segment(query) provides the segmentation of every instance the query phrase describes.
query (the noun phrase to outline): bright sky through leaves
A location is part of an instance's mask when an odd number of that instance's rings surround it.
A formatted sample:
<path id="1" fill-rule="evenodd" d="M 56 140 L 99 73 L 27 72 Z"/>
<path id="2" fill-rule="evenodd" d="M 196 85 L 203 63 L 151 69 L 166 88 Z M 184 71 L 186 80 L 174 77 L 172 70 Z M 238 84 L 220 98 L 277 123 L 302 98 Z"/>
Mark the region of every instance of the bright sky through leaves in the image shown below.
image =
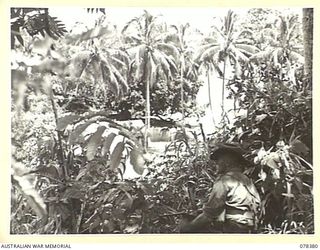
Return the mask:
<path id="1" fill-rule="evenodd" d="M 244 18 L 250 8 L 213 8 L 191 8 L 183 7 L 179 8 L 167 7 L 158 8 L 130 7 L 105 7 L 106 21 L 118 27 L 118 30 L 121 30 L 125 24 L 135 17 L 139 17 L 143 14 L 143 10 L 147 10 L 151 14 L 160 18 L 169 25 L 172 24 L 177 25 L 189 23 L 191 27 L 198 30 L 206 36 L 212 30 L 212 25 L 220 26 L 222 23 L 225 16 L 230 9 L 237 15 L 240 20 Z M 58 17 L 66 26 L 67 30 L 77 33 L 82 33 L 88 29 L 93 28 L 97 19 L 103 15 L 101 12 L 88 13 L 86 9 L 87 8 L 75 7 L 58 7 L 54 8 L 50 8 L 49 11 L 52 16 Z M 213 105 L 215 120 L 220 120 L 221 100 L 221 92 L 222 80 L 213 75 L 212 76 L 212 80 L 215 84 L 215 86 L 212 90 L 211 96 L 214 101 Z M 197 101 L 199 105 L 208 105 L 209 102 L 207 90 L 207 83 L 206 76 L 203 74 L 203 79 L 204 85 L 201 87 L 197 96 Z M 213 126 L 210 112 L 208 111 L 206 116 L 202 118 L 205 130 L 211 131 L 211 127 Z M 302 12 L 301 8 L 275 8 L 280 12 L 285 15 L 290 13 L 301 14 Z M 228 99 L 225 102 L 226 109 L 232 109 L 233 105 L 233 101 Z M 275 22 L 274 16 L 272 19 L 267 21 L 271 23 Z"/>

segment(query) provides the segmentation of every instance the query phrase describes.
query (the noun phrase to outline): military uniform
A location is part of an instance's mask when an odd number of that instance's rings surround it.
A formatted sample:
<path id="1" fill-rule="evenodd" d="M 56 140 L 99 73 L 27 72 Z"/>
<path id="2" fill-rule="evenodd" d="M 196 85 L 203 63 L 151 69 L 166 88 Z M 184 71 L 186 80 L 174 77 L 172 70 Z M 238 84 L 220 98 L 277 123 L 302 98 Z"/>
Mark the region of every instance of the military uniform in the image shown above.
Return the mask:
<path id="1" fill-rule="evenodd" d="M 204 215 L 209 218 L 222 224 L 222 232 L 227 233 L 249 233 L 253 232 L 257 223 L 258 215 L 260 204 L 260 197 L 254 185 L 251 180 L 237 169 L 226 172 L 221 176 L 213 186 L 208 202 L 204 205 L 203 210 Z"/>
<path id="2" fill-rule="evenodd" d="M 215 228 L 215 232 L 230 233 L 253 233 L 257 226 L 261 200 L 258 193 L 251 179 L 242 173 L 244 166 L 248 163 L 242 155 L 241 148 L 235 146 L 230 144 L 219 144 L 212 150 L 211 159 L 216 162 L 217 169 L 220 176 L 213 186 L 208 201 L 203 207 L 203 212 L 190 222 L 183 225 L 180 232 L 186 233 L 197 232 L 202 232 L 208 223 L 214 221 L 216 226 L 221 225 L 219 229 Z"/>

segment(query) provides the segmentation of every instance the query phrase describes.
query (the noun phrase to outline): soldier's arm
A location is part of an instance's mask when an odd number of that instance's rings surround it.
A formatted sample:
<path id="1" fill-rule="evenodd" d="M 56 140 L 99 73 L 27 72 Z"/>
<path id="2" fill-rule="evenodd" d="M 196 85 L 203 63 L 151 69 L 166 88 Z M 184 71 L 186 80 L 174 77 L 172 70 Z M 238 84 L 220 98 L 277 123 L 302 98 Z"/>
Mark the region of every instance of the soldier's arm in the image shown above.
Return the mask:
<path id="1" fill-rule="evenodd" d="M 220 180 L 216 183 L 215 183 L 212 189 L 208 202 L 204 205 L 203 210 L 204 211 L 189 223 L 184 226 L 181 230 L 181 232 L 187 233 L 200 232 L 201 230 L 202 229 L 206 227 L 224 211 L 225 207 L 225 203 L 227 192 L 228 191 L 226 185 L 224 184 L 224 180 Z"/>
<path id="2" fill-rule="evenodd" d="M 202 230 L 210 224 L 211 220 L 203 213 L 202 213 L 199 215 L 189 223 L 187 223 L 184 225 L 182 227 L 180 231 L 182 233 L 196 233 L 204 231 Z"/>
<path id="3" fill-rule="evenodd" d="M 222 177 L 220 180 L 215 183 L 213 187 L 209 198 L 207 202 L 204 206 L 203 208 L 203 212 L 206 216 L 212 220 L 216 219 L 224 210 L 225 208 L 225 204 L 227 197 L 228 189 L 228 185 L 225 183 L 229 182 L 227 177 Z"/>

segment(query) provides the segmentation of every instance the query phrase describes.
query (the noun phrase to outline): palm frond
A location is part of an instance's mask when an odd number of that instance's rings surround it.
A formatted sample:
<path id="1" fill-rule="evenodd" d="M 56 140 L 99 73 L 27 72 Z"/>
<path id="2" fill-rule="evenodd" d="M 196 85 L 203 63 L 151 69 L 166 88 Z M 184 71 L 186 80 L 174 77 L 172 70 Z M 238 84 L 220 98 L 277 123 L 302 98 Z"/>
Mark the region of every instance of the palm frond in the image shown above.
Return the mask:
<path id="1" fill-rule="evenodd" d="M 251 46 L 255 43 L 252 39 L 244 38 L 239 38 L 233 41 L 235 42 L 233 43 L 238 44 L 251 45 Z"/>
<path id="2" fill-rule="evenodd" d="M 213 46 L 209 48 L 203 52 L 198 60 L 196 58 L 195 61 L 199 62 L 208 61 L 212 59 L 220 50 L 220 46 Z"/>
<path id="3" fill-rule="evenodd" d="M 147 31 L 145 37 L 150 38 L 148 39 L 152 38 L 152 33 L 154 32 L 155 22 L 150 22 L 152 23 L 148 24 L 147 28 L 146 26 Z"/>
<path id="4" fill-rule="evenodd" d="M 57 39 L 63 36 L 67 31 L 65 25 L 59 20 L 55 17 L 51 17 L 48 13 L 48 9 L 44 8 L 45 9 L 37 9 L 40 10 L 44 10 L 45 12 L 46 13 L 32 15 L 25 19 L 26 20 L 19 18 L 16 22 L 21 22 L 22 19 L 23 21 L 23 26 L 18 26 L 22 28 L 23 28 L 27 31 L 30 36 L 34 36 L 38 34 L 41 34 L 44 38 L 45 34 L 48 34 L 52 39 Z"/>
<path id="5" fill-rule="evenodd" d="M 158 41 L 160 41 L 162 40 L 166 43 L 172 43 L 178 45 L 179 43 L 179 37 L 175 32 L 174 34 L 170 33 L 168 34 L 164 34 L 162 39 Z"/>
<path id="6" fill-rule="evenodd" d="M 244 30 L 240 29 L 242 30 L 235 32 L 232 36 L 234 40 L 239 41 L 239 39 L 241 36 L 241 35 L 246 33 L 252 35 L 253 35 L 253 32 L 251 30 L 247 29 L 242 29 Z"/>
<path id="7" fill-rule="evenodd" d="M 262 51 L 259 52 L 253 55 L 249 58 L 249 61 L 256 62 L 264 61 L 269 60 L 270 56 L 271 56 L 274 50 L 275 49 L 271 48 L 270 49 Z"/>
<path id="8" fill-rule="evenodd" d="M 166 60 L 165 55 L 161 51 L 157 50 L 153 52 L 154 57 L 153 57 L 158 64 L 159 64 L 161 69 L 164 73 L 166 78 L 169 79 L 172 77 L 171 71 L 171 67 L 169 62 Z"/>
<path id="9" fill-rule="evenodd" d="M 252 55 L 259 52 L 261 50 L 255 46 L 251 45 L 243 44 L 238 44 L 237 42 L 236 47 L 236 48 L 242 52 L 243 53 L 251 56 Z"/>
<path id="10" fill-rule="evenodd" d="M 113 60 L 111 60 L 103 55 L 100 55 L 100 69 L 104 85 L 110 86 L 111 90 L 115 95 L 119 95 L 121 91 L 122 92 L 127 92 L 128 88 L 127 82 L 122 73 L 120 68 L 113 64 Z"/>
<path id="11" fill-rule="evenodd" d="M 194 61 L 197 61 L 195 62 L 200 63 L 200 59 L 202 55 L 204 52 L 212 47 L 218 46 L 218 44 L 216 43 L 209 43 L 211 44 L 207 44 L 200 46 L 200 48 L 195 52 L 194 57 Z"/>
<path id="12" fill-rule="evenodd" d="M 77 78 L 81 78 L 82 74 L 88 69 L 92 61 L 94 54 L 90 51 L 85 51 L 78 53 L 76 56 L 71 59 L 69 66 L 70 73 L 72 76 L 73 77 Z"/>
<path id="13" fill-rule="evenodd" d="M 110 66 L 109 63 L 106 61 L 101 61 L 101 69 L 103 73 L 102 74 L 104 77 L 105 83 L 109 83 L 110 88 L 111 86 L 111 90 L 115 95 L 119 95 L 120 93 L 120 85 L 114 71 L 111 69 L 113 69 L 111 64 Z"/>
<path id="14" fill-rule="evenodd" d="M 214 29 L 219 36 L 220 34 L 220 38 L 221 37 L 226 40 L 227 40 L 227 35 L 222 32 L 218 27 L 214 26 L 213 27 Z"/>
<path id="15" fill-rule="evenodd" d="M 131 25 L 139 23 L 139 19 L 138 17 L 134 17 L 134 18 L 127 22 L 121 31 L 122 34 L 124 34 Z"/>
<path id="16" fill-rule="evenodd" d="M 179 33 L 179 28 L 175 25 L 170 25 L 170 29 L 171 28 L 175 29 L 176 33 Z"/>
<path id="17" fill-rule="evenodd" d="M 167 52 L 165 53 L 168 55 L 172 55 L 174 58 L 176 63 L 178 62 L 179 58 L 179 53 L 180 55 L 179 51 L 176 46 L 166 43 L 157 43 L 155 47 L 161 51 Z"/>
<path id="18" fill-rule="evenodd" d="M 135 45 L 140 45 L 143 41 L 143 39 L 138 35 L 127 35 L 123 37 L 125 38 L 124 39 L 126 42 L 127 43 Z"/>
<path id="19" fill-rule="evenodd" d="M 189 22 L 188 24 L 187 22 L 184 26 L 183 23 L 180 28 L 182 36 L 184 36 L 186 31 L 190 26 Z"/>
<path id="20" fill-rule="evenodd" d="M 233 45 L 231 44 L 229 47 L 229 51 L 234 55 L 235 59 L 235 61 L 239 62 L 237 61 L 247 62 L 249 60 L 247 56 L 245 55 Z"/>
<path id="21" fill-rule="evenodd" d="M 130 58 L 128 53 L 126 53 L 128 52 L 120 49 L 116 49 L 118 50 L 114 50 L 112 54 L 113 54 L 114 58 L 116 58 L 122 62 L 126 67 L 128 70 L 130 63 Z"/>
<path id="22" fill-rule="evenodd" d="M 176 63 L 174 59 L 171 55 L 167 56 L 169 55 L 165 55 L 166 60 L 167 60 L 170 65 L 170 70 L 172 74 L 177 72 L 178 71 L 177 68 Z"/>
<path id="23" fill-rule="evenodd" d="M 157 76 L 157 67 L 158 67 L 154 61 L 153 56 L 150 52 L 148 55 L 148 63 L 147 61 L 146 66 L 148 70 L 149 82 L 151 90 L 154 86 L 156 82 Z"/>
<path id="24" fill-rule="evenodd" d="M 295 30 L 298 24 L 297 23 L 293 23 L 291 27 L 289 28 L 288 33 L 286 39 L 288 43 L 292 38 L 293 38 Z"/>
<path id="25" fill-rule="evenodd" d="M 112 72 L 114 75 L 117 81 L 116 83 L 121 85 L 121 90 L 125 93 L 127 92 L 129 88 L 126 80 L 122 73 L 113 65 L 111 65 Z"/>

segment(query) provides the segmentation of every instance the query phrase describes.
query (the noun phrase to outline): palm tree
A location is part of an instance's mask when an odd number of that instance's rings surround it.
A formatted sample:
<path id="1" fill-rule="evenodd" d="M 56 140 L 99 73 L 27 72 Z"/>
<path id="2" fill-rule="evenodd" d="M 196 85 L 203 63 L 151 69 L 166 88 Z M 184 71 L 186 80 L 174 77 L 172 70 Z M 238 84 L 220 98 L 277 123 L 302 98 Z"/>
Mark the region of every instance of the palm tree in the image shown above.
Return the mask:
<path id="1" fill-rule="evenodd" d="M 194 82 L 197 78 L 197 69 L 196 65 L 193 60 L 193 49 L 190 45 L 186 39 L 186 30 L 190 27 L 189 23 L 185 24 L 186 25 L 181 24 L 180 26 L 173 25 L 169 26 L 174 29 L 174 33 L 168 32 L 164 42 L 172 44 L 177 47 L 180 56 L 179 57 L 180 81 L 181 85 L 180 89 L 181 89 L 180 93 L 181 97 L 181 107 L 182 119 L 184 120 L 185 115 L 184 104 L 184 87 L 185 79 L 189 79 Z"/>
<path id="2" fill-rule="evenodd" d="M 251 57 L 249 61 L 258 62 L 267 62 L 271 63 L 275 67 L 281 68 L 281 65 L 287 64 L 291 65 L 293 61 L 303 65 L 304 60 L 302 54 L 302 47 L 297 45 L 297 39 L 300 39 L 297 30 L 299 24 L 298 20 L 298 16 L 294 15 L 289 15 L 287 16 L 279 16 L 278 22 L 277 22 L 271 27 L 263 30 L 260 35 L 267 41 L 262 50 Z"/>
<path id="3" fill-rule="evenodd" d="M 122 44 L 114 44 L 114 35 L 109 35 L 116 33 L 114 27 L 112 31 L 102 25 L 98 24 L 94 29 L 86 31 L 76 40 L 81 42 L 79 48 L 82 50 L 72 58 L 69 66 L 69 70 L 72 77 L 76 79 L 83 79 L 94 83 L 94 96 L 101 90 L 104 94 L 105 99 L 106 98 L 109 90 L 116 96 L 123 96 L 129 89 L 127 82 L 127 72 L 129 71 L 130 61 L 128 54 L 119 46 Z M 80 82 L 78 80 L 75 92 L 77 93 Z M 93 35 L 97 34 L 100 33 L 99 37 Z M 106 28 L 110 32 L 105 32 Z M 92 41 L 89 43 L 86 41 L 88 40 Z"/>
<path id="4" fill-rule="evenodd" d="M 139 82 L 144 82 L 146 90 L 146 112 L 145 121 L 147 128 L 145 134 L 145 147 L 147 150 L 148 144 L 148 132 L 150 129 L 150 91 L 160 79 L 164 79 L 169 81 L 173 78 L 173 74 L 177 71 L 176 63 L 178 60 L 179 52 L 174 45 L 167 43 L 163 40 L 163 34 L 164 28 L 161 24 L 157 23 L 157 18 L 153 16 L 146 11 L 142 15 L 133 19 L 126 24 L 122 31 L 125 40 L 129 45 L 128 52 L 133 55 L 132 69 L 135 74 L 135 80 Z"/>
<path id="5" fill-rule="evenodd" d="M 247 63 L 249 61 L 249 57 L 258 52 L 260 50 L 251 44 L 249 40 L 241 37 L 245 33 L 250 31 L 244 30 L 236 31 L 235 28 L 236 15 L 230 9 L 224 19 L 223 27 L 219 28 L 213 25 L 214 31 L 213 35 L 204 41 L 206 42 L 200 47 L 195 60 L 201 64 L 205 65 L 207 70 L 207 74 L 210 74 L 210 70 L 213 69 L 218 72 L 222 79 L 222 113 L 224 113 L 224 109 L 226 70 L 229 67 L 233 67 L 235 71 L 235 76 L 239 76 L 241 72 L 241 64 Z M 221 70 L 220 66 L 221 61 L 223 65 Z M 210 85 L 210 81 L 208 84 Z"/>

